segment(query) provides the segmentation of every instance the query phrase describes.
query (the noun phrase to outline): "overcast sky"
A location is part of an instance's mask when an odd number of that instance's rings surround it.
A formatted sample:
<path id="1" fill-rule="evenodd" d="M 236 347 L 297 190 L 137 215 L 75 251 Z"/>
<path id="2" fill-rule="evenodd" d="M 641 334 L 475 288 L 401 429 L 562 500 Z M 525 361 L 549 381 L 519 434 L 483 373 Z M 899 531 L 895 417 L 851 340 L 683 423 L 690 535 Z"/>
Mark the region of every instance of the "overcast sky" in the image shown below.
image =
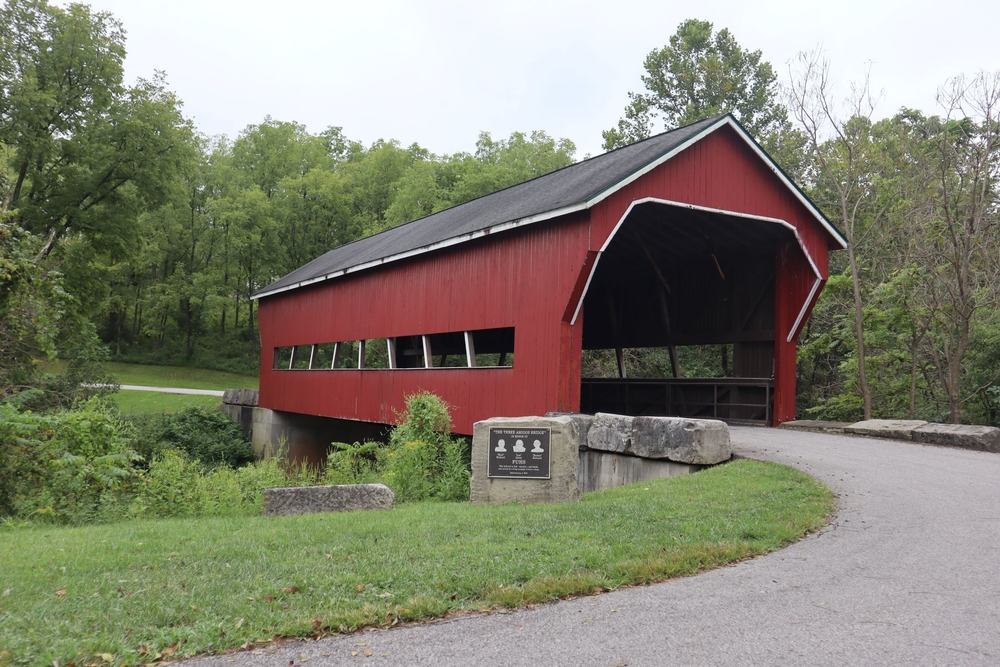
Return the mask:
<path id="1" fill-rule="evenodd" d="M 871 60 L 873 88 L 885 91 L 876 115 L 887 116 L 903 105 L 933 112 L 937 87 L 956 74 L 1000 70 L 1000 51 L 994 34 L 1000 22 L 1000 4 L 994 0 L 936 2 L 871 0 L 734 2 L 723 0 L 707 3 L 550 0 L 431 2 L 284 0 L 92 0 L 93 9 L 110 11 L 123 22 L 128 34 L 127 76 L 130 80 L 162 69 L 201 132 L 235 136 L 246 126 L 267 116 L 304 123 L 312 133 L 337 124 L 348 137 L 368 144 L 379 138 L 418 143 L 437 154 L 472 150 L 481 129 L 500 139 L 513 131 L 541 130 L 576 142 L 577 158 L 601 152 L 601 131 L 614 125 L 623 112 L 629 90 L 641 90 L 642 63 L 648 51 L 663 46 L 682 20 L 697 17 L 729 29 L 744 48 L 762 51 L 784 80 L 788 63 L 798 52 L 822 45 L 843 95 L 850 81 L 860 79 Z"/>

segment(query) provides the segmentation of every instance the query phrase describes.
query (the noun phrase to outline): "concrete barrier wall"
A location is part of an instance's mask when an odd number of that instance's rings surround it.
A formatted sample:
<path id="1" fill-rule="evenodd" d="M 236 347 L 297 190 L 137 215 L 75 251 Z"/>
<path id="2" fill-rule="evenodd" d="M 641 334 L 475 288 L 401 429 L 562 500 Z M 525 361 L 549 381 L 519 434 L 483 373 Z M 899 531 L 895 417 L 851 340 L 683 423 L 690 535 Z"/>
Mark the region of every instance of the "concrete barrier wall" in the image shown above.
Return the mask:
<path id="1" fill-rule="evenodd" d="M 628 484 L 695 472 L 706 467 L 705 466 L 650 459 L 624 454 L 585 449 L 580 451 L 578 481 L 581 493 L 611 488 Z"/>

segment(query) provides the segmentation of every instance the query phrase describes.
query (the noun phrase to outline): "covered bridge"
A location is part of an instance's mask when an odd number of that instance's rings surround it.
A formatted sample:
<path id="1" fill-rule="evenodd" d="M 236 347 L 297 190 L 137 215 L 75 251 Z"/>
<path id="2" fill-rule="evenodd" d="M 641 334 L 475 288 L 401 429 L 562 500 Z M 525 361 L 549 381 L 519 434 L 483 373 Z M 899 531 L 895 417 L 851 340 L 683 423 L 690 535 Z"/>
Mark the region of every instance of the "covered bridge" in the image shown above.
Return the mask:
<path id="1" fill-rule="evenodd" d="M 795 418 L 796 339 L 826 280 L 828 251 L 846 246 L 845 239 L 730 114 L 664 133 L 329 251 L 257 293 L 262 351 L 259 405 L 276 411 L 391 424 L 408 394 L 428 389 L 451 403 L 455 432 L 471 434 L 473 422 L 493 416 L 537 415 L 555 411 L 697 416 L 775 424 Z M 690 378 L 677 366 L 677 345 L 731 344 L 731 377 Z M 622 350 L 653 347 L 669 351 L 671 371 L 658 378 L 629 378 Z M 583 350 L 607 350 L 620 361 L 614 377 L 586 378 L 581 374 Z"/>

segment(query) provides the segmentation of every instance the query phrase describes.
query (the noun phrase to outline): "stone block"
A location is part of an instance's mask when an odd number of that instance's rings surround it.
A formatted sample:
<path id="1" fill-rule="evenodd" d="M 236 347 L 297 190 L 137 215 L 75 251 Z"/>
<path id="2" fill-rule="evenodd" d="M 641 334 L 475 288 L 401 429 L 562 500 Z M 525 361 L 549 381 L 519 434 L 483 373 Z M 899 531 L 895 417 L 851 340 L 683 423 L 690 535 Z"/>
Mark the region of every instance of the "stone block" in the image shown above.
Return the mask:
<path id="1" fill-rule="evenodd" d="M 477 504 L 534 503 L 555 503 L 579 500 L 580 490 L 578 482 L 580 441 L 578 422 L 571 416 L 547 417 L 536 417 L 530 416 L 513 418 L 499 417 L 476 422 L 473 427 L 472 458 L 472 473 L 470 493 L 470 501 Z M 491 428 L 550 428 L 549 451 L 549 479 L 525 479 L 488 476 L 490 448 L 489 432 Z"/>
<path id="2" fill-rule="evenodd" d="M 593 419 L 585 442 L 588 448 L 608 452 L 622 453 L 630 451 L 634 417 L 607 413 L 597 413 Z"/>
<path id="3" fill-rule="evenodd" d="M 723 421 L 672 417 L 661 417 L 639 416 L 632 419 L 632 429 L 629 452 L 638 457 L 652 459 L 666 459 L 681 463 L 704 465 L 716 464 L 728 460 L 731 456 L 730 436 L 728 427 Z"/>
<path id="4" fill-rule="evenodd" d="M 826 421 L 822 420 L 793 420 L 795 421 L 784 422 L 779 425 L 779 428 L 791 430 L 814 431 L 833 433 L 844 433 L 844 429 L 854 424 L 850 422 Z"/>
<path id="5" fill-rule="evenodd" d="M 1000 429 L 994 427 L 974 425 L 929 423 L 916 429 L 912 433 L 912 439 L 917 442 L 956 447 L 989 452 L 1000 453 Z"/>
<path id="6" fill-rule="evenodd" d="M 258 390 L 248 389 L 226 389 L 223 394 L 223 404 L 236 405 L 255 407 L 258 405 L 258 400 L 259 394 Z"/>
<path id="7" fill-rule="evenodd" d="M 275 488 L 264 490 L 262 496 L 263 516 L 284 516 L 308 513 L 353 511 L 358 510 L 392 509 L 394 502 L 394 491 L 382 484 L 359 484 L 355 485 L 338 485 L 303 487 Z"/>
<path id="8" fill-rule="evenodd" d="M 855 423 L 844 428 L 844 432 L 850 434 L 894 439 L 911 440 L 913 431 L 929 423 L 922 420 L 902 420 L 872 419 Z"/>
<path id="9" fill-rule="evenodd" d="M 544 417 L 554 417 L 563 416 L 570 417 L 577 425 L 579 433 L 579 438 L 581 445 L 587 446 L 589 432 L 595 418 L 594 416 L 580 413 L 558 412 L 548 412 Z"/>

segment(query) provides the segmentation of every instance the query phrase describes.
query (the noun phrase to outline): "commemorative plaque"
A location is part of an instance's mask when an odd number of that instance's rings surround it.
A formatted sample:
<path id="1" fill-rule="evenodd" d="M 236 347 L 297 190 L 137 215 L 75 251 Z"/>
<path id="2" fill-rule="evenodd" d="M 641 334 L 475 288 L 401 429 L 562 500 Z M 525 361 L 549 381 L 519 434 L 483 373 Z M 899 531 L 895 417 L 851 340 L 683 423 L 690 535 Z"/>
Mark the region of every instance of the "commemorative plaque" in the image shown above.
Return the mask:
<path id="1" fill-rule="evenodd" d="M 491 428 L 489 433 L 488 469 L 487 476 L 493 478 L 546 479 L 550 479 L 550 428 Z"/>

